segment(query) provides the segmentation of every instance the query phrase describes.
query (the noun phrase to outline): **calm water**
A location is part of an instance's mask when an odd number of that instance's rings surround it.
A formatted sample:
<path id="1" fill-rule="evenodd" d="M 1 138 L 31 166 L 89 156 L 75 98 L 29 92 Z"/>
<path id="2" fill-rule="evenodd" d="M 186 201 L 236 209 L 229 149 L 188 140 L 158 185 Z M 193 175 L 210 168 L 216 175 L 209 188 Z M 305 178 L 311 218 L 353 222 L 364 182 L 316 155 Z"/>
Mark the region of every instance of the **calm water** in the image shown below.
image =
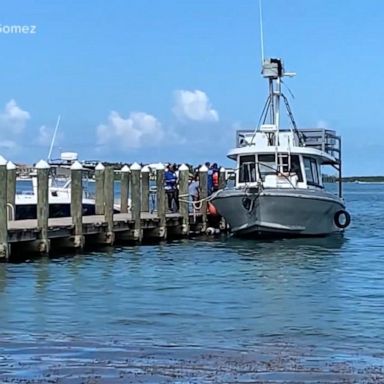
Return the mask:
<path id="1" fill-rule="evenodd" d="M 59 363 L 71 366 L 68 350 L 76 350 L 76 358 L 95 362 L 104 381 L 112 378 L 115 367 L 106 375 L 105 368 L 95 356 L 99 351 L 109 361 L 118 360 L 112 346 L 118 348 L 117 356 L 130 352 L 137 357 L 133 351 L 150 351 L 153 359 L 149 366 L 173 348 L 168 363 L 184 352 L 190 355 L 194 351 L 217 353 L 235 351 L 264 353 L 269 350 L 272 356 L 285 350 L 289 356 L 314 355 L 321 363 L 321 370 L 331 362 L 340 361 L 368 369 L 383 367 L 384 327 L 384 219 L 384 185 L 362 184 L 345 185 L 345 199 L 353 220 L 344 237 L 313 239 L 296 239 L 272 241 L 247 241 L 230 238 L 188 240 L 150 246 L 122 247 L 79 255 L 70 255 L 24 263 L 0 265 L 0 331 L 3 354 L 0 358 L 0 377 L 36 377 L 53 369 Z M 16 361 L 23 365 L 23 370 L 13 368 Z M 72 378 L 81 372 L 74 370 Z M 161 376 L 152 382 L 161 382 Z M 201 376 L 196 382 L 204 382 Z"/>

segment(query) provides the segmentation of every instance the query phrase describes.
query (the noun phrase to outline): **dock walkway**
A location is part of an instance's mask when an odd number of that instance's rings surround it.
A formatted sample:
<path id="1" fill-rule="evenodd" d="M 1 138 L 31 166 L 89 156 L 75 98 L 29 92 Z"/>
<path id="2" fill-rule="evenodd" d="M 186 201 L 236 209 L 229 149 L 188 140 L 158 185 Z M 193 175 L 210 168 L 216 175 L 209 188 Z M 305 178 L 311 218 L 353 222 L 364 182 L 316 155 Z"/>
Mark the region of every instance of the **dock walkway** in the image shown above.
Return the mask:
<path id="1" fill-rule="evenodd" d="M 8 243 L 11 244 L 39 240 L 41 235 L 41 231 L 38 225 L 38 219 L 31 219 L 27 220 L 13 220 L 8 222 Z M 73 223 L 72 217 L 64 217 L 60 218 L 49 218 L 47 238 L 51 240 L 69 238 L 75 235 L 74 231 L 75 227 Z M 105 220 L 104 215 L 92 215 L 82 217 L 82 232 L 83 236 L 94 235 L 99 235 L 105 233 L 108 228 L 108 224 Z M 113 225 L 112 232 L 118 237 L 129 239 L 128 233 L 134 229 L 135 220 L 133 220 L 131 213 L 115 213 L 113 216 Z M 147 239 L 156 238 L 151 231 L 158 229 L 160 220 L 155 213 L 142 212 L 140 227 L 143 232 L 142 239 Z M 182 217 L 181 213 L 170 213 L 166 215 L 166 225 L 167 233 L 174 235 L 181 233 Z M 202 228 L 202 213 L 197 213 L 194 215 L 190 215 L 190 234 L 199 233 Z"/>

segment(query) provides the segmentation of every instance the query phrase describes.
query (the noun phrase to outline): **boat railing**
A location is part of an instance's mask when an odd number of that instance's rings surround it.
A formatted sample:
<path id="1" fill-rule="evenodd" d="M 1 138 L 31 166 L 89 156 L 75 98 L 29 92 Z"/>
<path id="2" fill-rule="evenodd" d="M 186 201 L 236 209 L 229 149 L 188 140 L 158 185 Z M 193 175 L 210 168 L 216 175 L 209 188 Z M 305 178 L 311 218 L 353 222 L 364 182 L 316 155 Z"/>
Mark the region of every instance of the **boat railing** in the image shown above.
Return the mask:
<path id="1" fill-rule="evenodd" d="M 236 133 L 236 147 L 243 147 L 249 145 L 250 145 L 251 142 L 254 136 L 255 132 L 254 130 L 237 130 Z"/>
<path id="2" fill-rule="evenodd" d="M 341 140 L 340 136 L 337 136 L 336 132 L 333 130 L 318 128 L 311 129 L 300 129 L 299 133 L 303 142 L 304 146 L 314 148 L 320 150 L 329 154 L 339 160 L 341 153 Z"/>
<path id="3" fill-rule="evenodd" d="M 341 139 L 334 130 L 319 128 L 311 128 L 307 129 L 300 129 L 296 131 L 298 138 L 298 140 L 303 146 L 317 149 L 329 154 L 338 160 L 340 160 L 341 154 Z M 250 145 L 255 139 L 255 130 L 236 130 L 236 147 L 244 147 Z M 280 129 L 280 132 L 284 132 L 289 131 L 286 129 Z"/>

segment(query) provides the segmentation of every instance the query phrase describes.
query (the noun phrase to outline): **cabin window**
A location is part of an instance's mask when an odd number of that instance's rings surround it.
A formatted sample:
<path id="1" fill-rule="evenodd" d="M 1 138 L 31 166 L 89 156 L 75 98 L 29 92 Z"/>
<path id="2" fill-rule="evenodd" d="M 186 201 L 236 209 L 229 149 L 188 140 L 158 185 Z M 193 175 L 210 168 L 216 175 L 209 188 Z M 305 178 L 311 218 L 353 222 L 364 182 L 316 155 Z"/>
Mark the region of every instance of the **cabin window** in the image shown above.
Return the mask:
<path id="1" fill-rule="evenodd" d="M 257 182 L 256 181 L 256 173 L 255 160 L 255 156 L 253 155 L 247 155 L 243 156 L 240 156 L 239 165 L 239 183 Z"/>
<path id="2" fill-rule="evenodd" d="M 313 179 L 315 184 L 319 184 L 318 172 L 317 165 L 316 161 L 311 160 L 311 164 Z"/>
<path id="3" fill-rule="evenodd" d="M 290 174 L 296 174 L 298 178 L 298 182 L 303 182 L 303 177 L 301 169 L 300 160 L 299 156 L 297 155 L 291 155 L 291 163 Z"/>
<path id="4" fill-rule="evenodd" d="M 308 186 L 309 185 L 314 185 L 319 186 L 321 185 L 319 172 L 318 171 L 318 166 L 316 160 L 312 158 L 307 157 L 303 157 L 304 163 L 305 172 Z"/>
<path id="5" fill-rule="evenodd" d="M 265 154 L 263 155 L 258 155 L 258 169 L 260 176 L 261 180 L 264 181 L 266 175 L 276 174 L 276 164 L 275 155 L 273 154 Z"/>

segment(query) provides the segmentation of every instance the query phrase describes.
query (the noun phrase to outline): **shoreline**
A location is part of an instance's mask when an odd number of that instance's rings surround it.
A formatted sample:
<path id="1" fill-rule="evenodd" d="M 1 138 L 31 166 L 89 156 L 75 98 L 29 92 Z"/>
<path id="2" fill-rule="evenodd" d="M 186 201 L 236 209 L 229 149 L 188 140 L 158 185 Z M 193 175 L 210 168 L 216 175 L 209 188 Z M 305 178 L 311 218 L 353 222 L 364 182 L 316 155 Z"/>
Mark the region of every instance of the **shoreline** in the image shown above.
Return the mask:
<path id="1" fill-rule="evenodd" d="M 99 343 L 92 341 L 55 341 L 51 340 L 22 342 L 10 340 L 0 343 L 2 351 L 0 359 L 0 380 L 4 383 L 58 383 L 63 384 L 84 383 L 218 383 L 237 382 L 272 383 L 276 382 L 293 383 L 311 382 L 322 383 L 383 383 L 384 376 L 383 354 L 370 356 L 361 355 L 358 350 L 353 352 L 325 350 L 282 342 L 260 344 L 258 348 L 246 349 L 207 348 L 175 346 L 123 345 L 117 342 Z"/>

